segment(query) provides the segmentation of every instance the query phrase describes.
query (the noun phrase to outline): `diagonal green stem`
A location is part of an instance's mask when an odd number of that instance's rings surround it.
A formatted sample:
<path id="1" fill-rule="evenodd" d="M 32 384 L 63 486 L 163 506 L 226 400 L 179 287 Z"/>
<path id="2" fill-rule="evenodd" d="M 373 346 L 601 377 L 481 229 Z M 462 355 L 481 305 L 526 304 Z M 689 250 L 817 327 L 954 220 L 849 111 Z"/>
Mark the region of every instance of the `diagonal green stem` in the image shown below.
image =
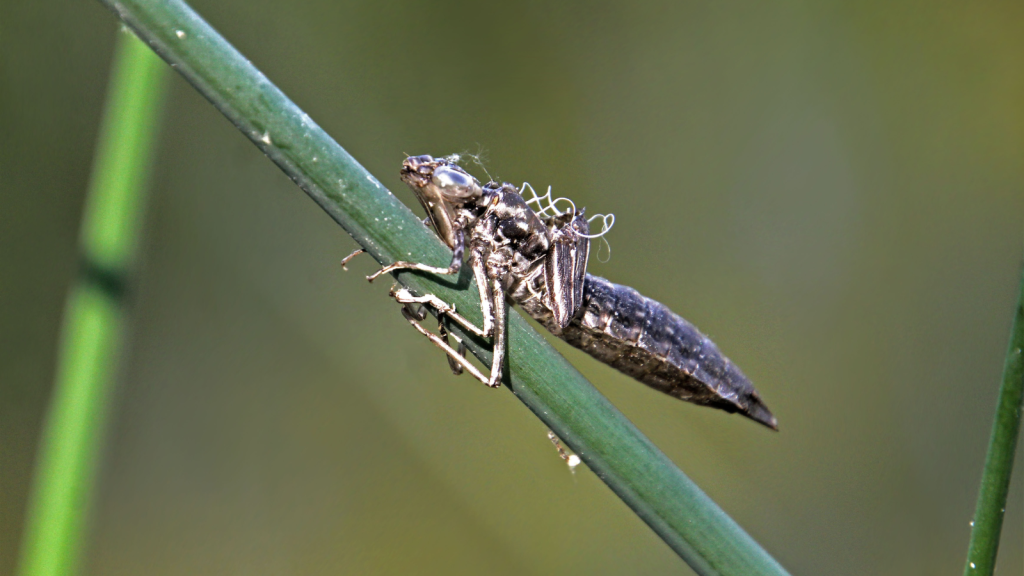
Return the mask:
<path id="1" fill-rule="evenodd" d="M 95 478 L 102 449 L 106 417 L 124 325 L 122 303 L 125 270 L 129 269 L 136 245 L 145 183 L 156 138 L 157 125 L 166 78 L 166 67 L 133 35 L 120 33 L 91 183 L 88 191 L 80 241 L 84 266 L 69 295 L 62 330 L 57 374 L 41 442 L 21 550 L 19 573 L 23 576 L 56 576 L 76 573 Z"/>
<path id="2" fill-rule="evenodd" d="M 451 252 L 396 198 L 184 2 L 177 0 L 100 0 L 109 7 L 268 156 L 381 264 L 401 259 L 440 264 L 450 262 Z M 509 318 L 509 350 L 505 384 L 597 474 L 629 506 L 700 574 L 786 574 L 785 570 L 762 549 L 515 312 Z M 480 315 L 476 291 L 466 270 L 458 281 L 445 281 L 426 275 L 404 272 L 396 277 L 415 293 L 435 293 L 479 325 Z M 470 350 L 488 366 L 491 352 L 479 342 L 469 338 Z"/>
<path id="3" fill-rule="evenodd" d="M 1024 395 L 1024 304 L 1024 269 L 1022 269 L 1020 291 L 1011 330 L 1011 335 L 1004 368 L 1004 373 L 977 502 L 964 574 L 968 576 L 988 576 L 994 572 L 1016 446 L 1020 429 L 1022 402 Z"/>

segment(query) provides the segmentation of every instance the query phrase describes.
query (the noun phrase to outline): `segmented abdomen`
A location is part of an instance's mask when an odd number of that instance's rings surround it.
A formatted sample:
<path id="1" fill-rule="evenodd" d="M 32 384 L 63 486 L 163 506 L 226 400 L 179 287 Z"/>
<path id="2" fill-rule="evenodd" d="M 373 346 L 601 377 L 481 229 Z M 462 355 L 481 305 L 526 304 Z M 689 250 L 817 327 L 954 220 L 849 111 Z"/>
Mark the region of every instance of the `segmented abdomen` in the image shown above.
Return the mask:
<path id="1" fill-rule="evenodd" d="M 643 296 L 633 289 L 587 274 L 585 280 L 582 306 L 572 322 L 558 334 L 565 341 L 626 374 L 656 389 L 683 400 L 739 413 L 772 428 L 776 428 L 776 420 L 761 400 L 753 386 L 741 371 L 723 355 L 714 344 L 691 324 L 657 301 Z"/>

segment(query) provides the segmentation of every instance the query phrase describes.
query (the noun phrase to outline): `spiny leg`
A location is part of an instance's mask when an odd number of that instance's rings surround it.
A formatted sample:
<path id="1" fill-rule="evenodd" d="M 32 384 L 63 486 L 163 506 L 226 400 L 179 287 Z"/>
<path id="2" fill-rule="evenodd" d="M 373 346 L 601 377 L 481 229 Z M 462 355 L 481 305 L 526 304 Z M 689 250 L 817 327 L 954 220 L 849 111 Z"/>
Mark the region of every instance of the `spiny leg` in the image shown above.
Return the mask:
<path id="1" fill-rule="evenodd" d="M 494 313 L 492 305 L 492 294 L 490 294 L 490 288 L 491 284 L 486 269 L 486 254 L 484 249 L 480 247 L 472 247 L 470 255 L 470 263 L 475 280 L 479 289 L 481 312 L 483 320 L 483 331 L 488 338 L 493 332 L 494 324 Z"/>
<path id="2" fill-rule="evenodd" d="M 493 335 L 493 355 L 490 380 L 487 382 L 488 386 L 495 387 L 500 386 L 506 347 L 506 316 L 507 306 L 504 291 L 499 280 L 496 278 L 491 281 L 491 293 L 493 300 L 494 322 Z"/>
<path id="3" fill-rule="evenodd" d="M 417 330 L 445 351 L 450 369 L 458 376 L 465 369 L 482 382 L 492 387 L 497 387 L 487 378 L 466 359 L 467 348 L 465 342 L 457 337 L 458 350 L 451 348 L 448 338 L 450 332 L 444 325 L 443 317 L 448 316 L 469 331 L 483 338 L 490 337 L 490 330 L 482 330 L 457 313 L 454 308 L 432 294 L 421 297 L 415 297 L 406 289 L 397 289 L 393 287 L 390 295 L 403 304 L 402 314 Z M 445 269 L 409 262 L 396 262 L 383 268 L 366 279 L 371 282 L 384 273 L 398 269 L 414 269 L 442 274 L 455 274 L 460 270 L 464 249 L 464 236 L 461 228 L 454 230 L 456 243 L 453 252 L 453 259 L 449 268 Z M 415 304 L 431 305 L 438 311 L 439 329 L 440 336 L 433 335 L 419 324 L 428 314 L 423 306 L 412 306 Z M 342 269 L 347 270 L 347 264 L 357 256 L 365 252 L 364 248 L 359 248 L 341 260 Z M 482 294 L 482 302 L 489 304 L 489 300 Z M 485 327 L 491 319 L 485 315 Z"/>
<path id="4" fill-rule="evenodd" d="M 399 289 L 391 288 L 391 297 L 404 304 L 416 303 L 423 304 L 430 304 L 437 312 L 454 320 L 462 327 L 482 338 L 486 338 L 491 335 L 481 329 L 461 315 L 455 312 L 455 306 L 449 304 L 431 293 L 424 296 L 414 296 L 412 292 L 403 288 Z M 357 248 L 355 251 L 341 259 L 341 268 L 347 271 L 346 265 L 356 256 L 365 252 L 365 248 Z M 407 310 L 421 320 L 426 319 L 426 313 L 413 311 L 412 306 L 406 306 Z M 459 346 L 462 356 L 466 356 L 465 347 L 466 343 L 459 339 Z M 438 324 L 438 328 L 442 333 L 446 331 L 443 324 Z M 447 334 L 442 334 L 445 339 Z"/>
<path id="5" fill-rule="evenodd" d="M 449 331 L 446 327 L 442 315 L 438 315 L 438 331 L 445 344 L 449 344 Z M 463 373 L 462 365 L 456 360 L 449 355 L 447 358 L 450 369 L 457 376 Z M 453 334 L 452 335 L 458 343 L 458 348 L 459 356 L 466 358 L 467 347 L 464 341 Z"/>
<path id="6" fill-rule="evenodd" d="M 401 270 L 405 269 L 416 270 L 438 274 L 452 275 L 458 273 L 461 268 L 465 245 L 464 240 L 464 234 L 462 228 L 456 228 L 454 231 L 455 244 L 453 247 L 453 257 L 450 266 L 445 268 L 430 266 L 425 264 L 403 261 L 395 262 L 382 268 L 375 273 L 367 277 L 367 281 L 371 282 L 383 274 L 396 270 Z"/>
<path id="7" fill-rule="evenodd" d="M 407 319 L 421 321 L 426 318 L 427 314 L 424 306 L 413 303 L 422 303 L 426 300 L 413 298 L 408 300 L 400 299 L 404 306 L 403 314 Z M 347 264 L 357 256 L 366 252 L 364 248 L 358 248 L 340 261 L 343 270 L 347 271 Z M 439 332 L 445 344 L 449 344 L 448 333 L 443 321 L 443 315 L 438 314 Z M 449 367 L 455 375 L 461 375 L 463 371 L 462 365 L 448 355 Z M 458 354 L 465 359 L 466 353 L 466 345 L 462 340 L 454 336 L 458 342 Z M 444 310 L 448 307 L 437 298 L 441 305 L 438 310 Z M 431 222 L 426 218 L 423 223 L 428 226 Z M 390 295 L 397 296 L 394 287 Z M 450 310 L 454 313 L 454 306 Z"/>
<path id="8" fill-rule="evenodd" d="M 483 383 L 488 384 L 488 378 L 479 371 L 468 359 L 461 355 L 440 337 L 432 333 L 423 327 L 419 322 L 418 314 L 412 312 L 404 305 L 401 311 L 403 315 L 416 330 L 425 336 L 433 343 L 447 353 L 450 362 L 454 361 Z"/>
<path id="9" fill-rule="evenodd" d="M 404 305 L 402 313 L 418 331 L 447 353 L 449 363 L 456 363 L 462 368 L 469 371 L 477 379 L 491 387 L 500 387 L 502 361 L 504 356 L 505 339 L 504 322 L 505 313 L 504 296 L 499 284 L 495 284 L 502 302 L 501 312 L 500 337 L 495 336 L 495 359 L 492 363 L 491 374 L 489 378 L 483 375 L 465 356 L 465 344 L 461 342 L 458 350 L 453 349 L 444 337 L 438 336 L 423 328 L 418 322 L 425 318 L 425 309 L 411 310 L 411 305 L 418 304 L 433 306 L 438 312 L 439 317 L 446 316 L 473 333 L 484 337 L 482 330 L 457 313 L 453 307 L 447 304 L 435 295 L 429 294 L 420 297 L 414 296 L 407 288 L 392 287 L 391 296 Z"/>
<path id="10" fill-rule="evenodd" d="M 341 260 L 341 266 L 343 270 L 347 271 L 347 264 L 353 259 L 357 256 L 366 252 L 365 248 L 359 248 Z"/>
<path id="11" fill-rule="evenodd" d="M 449 332 L 444 323 L 444 310 L 454 310 L 453 306 L 449 307 L 439 299 L 431 295 L 426 298 L 414 298 L 406 289 L 400 289 L 396 286 L 392 287 L 390 295 L 403 305 L 403 315 L 407 320 L 423 321 L 428 315 L 426 304 L 434 300 L 441 304 L 437 318 L 440 337 L 446 345 L 450 345 L 448 337 Z M 462 365 L 450 355 L 446 356 L 450 368 L 455 375 L 461 375 L 463 371 Z M 462 340 L 453 335 L 458 342 L 458 355 L 465 359 L 466 356 L 466 345 Z M 433 303 L 437 309 L 437 303 Z"/>
<path id="12" fill-rule="evenodd" d="M 390 295 L 400 303 L 405 304 L 423 304 L 431 306 L 441 315 L 449 317 L 465 329 L 482 338 L 487 338 L 491 336 L 464 317 L 457 313 L 454 306 L 448 304 L 435 295 L 429 294 L 420 297 L 414 296 L 407 288 L 398 288 L 397 286 L 392 288 Z"/>

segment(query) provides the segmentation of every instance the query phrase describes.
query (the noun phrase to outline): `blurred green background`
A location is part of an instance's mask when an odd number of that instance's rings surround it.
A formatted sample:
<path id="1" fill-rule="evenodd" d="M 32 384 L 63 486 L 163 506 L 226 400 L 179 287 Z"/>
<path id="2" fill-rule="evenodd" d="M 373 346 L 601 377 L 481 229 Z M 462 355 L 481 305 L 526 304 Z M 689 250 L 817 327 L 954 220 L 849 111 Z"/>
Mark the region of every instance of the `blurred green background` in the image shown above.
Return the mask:
<path id="1" fill-rule="evenodd" d="M 591 270 L 664 302 L 702 328 L 752 378 L 781 423 L 778 435 L 743 419 L 670 399 L 563 345 L 558 347 L 689 475 L 794 574 L 960 574 L 1001 371 L 1024 243 L 1024 7 L 1007 1 L 935 5 L 904 2 L 832 3 L 455 3 L 202 0 L 192 4 L 325 129 L 412 207 L 416 203 L 396 176 L 405 154 L 485 151 L 489 173 L 505 180 L 547 186 L 593 211 L 616 213 L 610 262 L 592 261 Z M 451 376 L 442 357 L 408 327 L 380 284 L 367 285 L 368 257 L 344 274 L 336 263 L 355 243 L 186 83 L 173 77 L 131 305 L 132 323 L 84 566 L 94 574 L 687 573 L 687 567 L 588 470 L 570 474 L 545 437 L 546 430 L 510 393 Z M 12 574 L 42 417 L 48 400 L 64 297 L 77 269 L 77 233 L 118 23 L 98 2 L 32 3 L 3 0 L 0 40 L 0 574 Z M 998 573 L 1024 571 L 1024 464 L 1018 462 L 1007 510 Z"/>

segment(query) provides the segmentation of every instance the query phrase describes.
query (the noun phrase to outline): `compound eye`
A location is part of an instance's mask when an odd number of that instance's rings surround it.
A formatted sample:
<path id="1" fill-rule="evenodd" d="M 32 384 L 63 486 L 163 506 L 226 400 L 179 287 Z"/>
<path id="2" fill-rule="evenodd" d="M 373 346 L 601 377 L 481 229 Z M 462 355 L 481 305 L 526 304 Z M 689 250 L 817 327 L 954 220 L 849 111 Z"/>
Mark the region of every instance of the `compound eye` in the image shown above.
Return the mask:
<path id="1" fill-rule="evenodd" d="M 465 172 L 445 166 L 438 166 L 433 173 L 433 184 L 443 189 L 445 193 L 457 196 L 462 196 L 470 192 L 476 185 L 474 179 Z"/>

